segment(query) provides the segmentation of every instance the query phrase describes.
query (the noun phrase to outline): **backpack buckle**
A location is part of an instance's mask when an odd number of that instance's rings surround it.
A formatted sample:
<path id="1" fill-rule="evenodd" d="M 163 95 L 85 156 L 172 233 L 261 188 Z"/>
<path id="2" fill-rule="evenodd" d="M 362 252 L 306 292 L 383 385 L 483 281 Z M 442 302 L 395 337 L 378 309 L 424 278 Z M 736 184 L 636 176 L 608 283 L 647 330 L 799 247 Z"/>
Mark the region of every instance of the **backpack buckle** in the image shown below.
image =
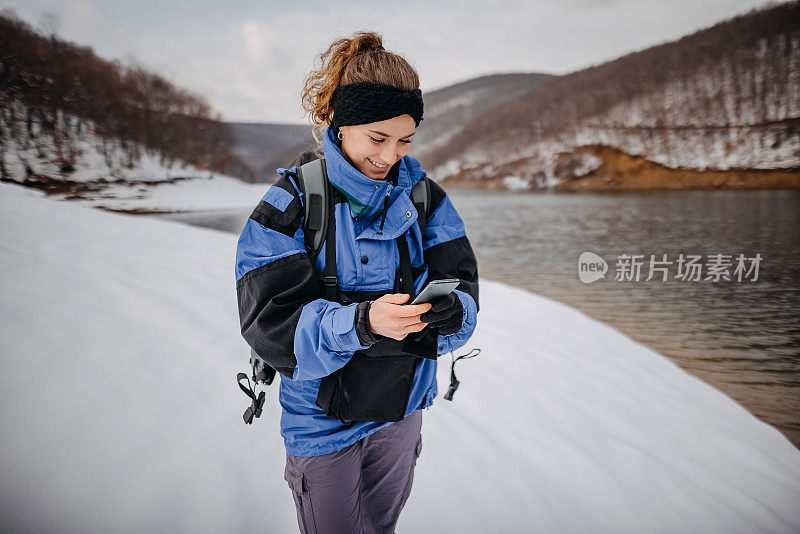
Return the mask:
<path id="1" fill-rule="evenodd" d="M 323 285 L 326 286 L 330 287 L 331 286 L 336 287 L 338 284 L 338 280 L 337 276 L 323 276 Z"/>

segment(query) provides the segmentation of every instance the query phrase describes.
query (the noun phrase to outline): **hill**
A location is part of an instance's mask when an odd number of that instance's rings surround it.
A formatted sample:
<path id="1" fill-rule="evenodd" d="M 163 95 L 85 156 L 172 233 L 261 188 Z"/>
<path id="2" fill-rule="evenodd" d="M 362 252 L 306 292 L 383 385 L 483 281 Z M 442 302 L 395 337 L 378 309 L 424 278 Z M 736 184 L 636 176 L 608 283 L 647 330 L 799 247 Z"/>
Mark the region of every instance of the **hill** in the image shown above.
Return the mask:
<path id="1" fill-rule="evenodd" d="M 518 97 L 491 108 L 467 121 L 448 142 L 420 153 L 425 166 L 436 177 L 464 185 L 483 187 L 504 187 L 504 183 L 524 188 L 599 189 L 720 187 L 800 187 L 800 24 L 800 3 L 794 2 L 751 11 L 671 42 L 662 44 L 592 67 L 550 79 Z M 631 178 L 619 171 L 621 160 L 607 157 L 617 153 L 638 160 L 640 174 Z"/>
<path id="2" fill-rule="evenodd" d="M 297 124 L 250 123 L 227 123 L 232 135 L 232 151 L 243 167 L 230 169 L 230 173 L 244 180 L 256 183 L 273 183 L 277 177 L 275 170 L 280 167 L 286 167 L 301 153 L 307 150 L 313 149 L 314 142 L 309 125 Z"/>
<path id="3" fill-rule="evenodd" d="M 433 146 L 445 144 L 468 120 L 486 110 L 526 92 L 552 77 L 546 74 L 524 73 L 513 73 L 484 76 L 425 93 L 425 120 L 419 126 L 410 154 L 416 156 L 418 146 L 428 150 Z M 288 166 L 301 153 L 314 147 L 310 125 L 295 124 L 247 123 L 227 123 L 233 135 L 232 151 L 241 165 L 233 165 L 229 172 L 243 180 L 255 182 L 275 182 L 275 169 Z"/>

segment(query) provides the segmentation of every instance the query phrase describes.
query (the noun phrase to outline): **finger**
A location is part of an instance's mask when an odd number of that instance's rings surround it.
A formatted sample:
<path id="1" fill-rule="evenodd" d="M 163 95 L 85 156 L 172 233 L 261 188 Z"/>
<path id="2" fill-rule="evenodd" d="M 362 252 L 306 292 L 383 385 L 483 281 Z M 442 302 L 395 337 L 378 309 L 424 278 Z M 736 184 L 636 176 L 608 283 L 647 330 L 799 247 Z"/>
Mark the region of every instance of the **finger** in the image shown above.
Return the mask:
<path id="1" fill-rule="evenodd" d="M 455 301 L 457 298 L 454 293 L 451 293 L 446 296 L 440 299 L 435 303 L 432 308 L 434 312 L 439 312 L 449 308 L 454 305 Z"/>
<path id="2" fill-rule="evenodd" d="M 420 324 L 419 318 L 415 317 L 410 318 L 399 319 L 397 323 L 396 322 L 396 327 L 399 331 L 403 331 L 410 326 Z M 421 324 L 426 324 L 425 322 Z"/>
<path id="3" fill-rule="evenodd" d="M 417 322 L 419 323 L 414 323 L 409 325 L 404 328 L 402 332 L 407 335 L 409 333 L 418 332 L 425 328 L 427 325 L 427 323 Z"/>
<path id="4" fill-rule="evenodd" d="M 402 306 L 398 313 L 398 317 L 411 317 L 418 316 L 430 310 L 432 306 L 430 303 L 422 303 L 422 304 Z"/>
<path id="5" fill-rule="evenodd" d="M 420 321 L 425 323 L 428 324 L 436 322 L 440 318 L 433 316 L 428 316 L 424 314 L 420 317 Z"/>
<path id="6" fill-rule="evenodd" d="M 411 296 L 407 294 L 386 294 L 376 300 L 378 301 L 396 304 L 401 304 L 407 301 Z"/>
<path id="7" fill-rule="evenodd" d="M 438 312 L 434 310 L 421 314 L 420 320 L 427 323 L 436 322 L 444 319 L 449 317 L 455 314 L 449 310 L 442 311 Z"/>
<path id="8" fill-rule="evenodd" d="M 452 304 L 451 300 L 447 298 L 443 298 L 438 301 L 432 306 L 432 311 L 439 312 L 449 308 Z"/>

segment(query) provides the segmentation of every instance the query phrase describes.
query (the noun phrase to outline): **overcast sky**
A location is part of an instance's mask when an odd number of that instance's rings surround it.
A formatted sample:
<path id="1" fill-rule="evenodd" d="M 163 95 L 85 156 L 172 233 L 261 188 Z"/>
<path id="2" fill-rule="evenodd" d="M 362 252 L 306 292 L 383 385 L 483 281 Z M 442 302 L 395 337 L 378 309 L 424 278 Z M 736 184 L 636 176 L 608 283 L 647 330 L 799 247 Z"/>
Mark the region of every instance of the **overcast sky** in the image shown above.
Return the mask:
<path id="1" fill-rule="evenodd" d="M 39 26 L 45 12 L 56 14 L 58 36 L 91 47 L 103 58 L 137 62 L 207 99 L 226 121 L 269 122 L 306 122 L 299 102 L 303 79 L 314 66 L 315 57 L 336 38 L 361 30 L 376 31 L 383 36 L 385 49 L 401 54 L 420 72 L 422 93 L 482 75 L 512 72 L 568 73 L 615 58 L 626 53 L 674 39 L 769 2 L 761 0 L 519 0 L 451 2 L 436 0 L 317 2 L 297 0 L 290 2 L 238 0 L 232 2 L 148 0 L 0 0 L 1 7 L 13 9 L 22 19 Z"/>

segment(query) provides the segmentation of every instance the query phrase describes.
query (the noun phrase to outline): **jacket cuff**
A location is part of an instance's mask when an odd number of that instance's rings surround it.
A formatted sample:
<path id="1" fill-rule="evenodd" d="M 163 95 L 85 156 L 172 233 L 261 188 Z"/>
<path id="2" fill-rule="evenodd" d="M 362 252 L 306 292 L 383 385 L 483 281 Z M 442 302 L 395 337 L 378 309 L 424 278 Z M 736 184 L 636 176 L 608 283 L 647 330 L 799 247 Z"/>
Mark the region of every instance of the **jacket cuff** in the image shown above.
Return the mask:
<path id="1" fill-rule="evenodd" d="M 383 339 L 383 336 L 373 333 L 369 322 L 369 312 L 372 302 L 373 301 L 366 301 L 358 304 L 356 308 L 354 320 L 355 322 L 355 327 L 358 339 L 362 346 L 370 346 Z"/>
<path id="2" fill-rule="evenodd" d="M 452 334 L 439 336 L 439 342 L 438 353 L 443 354 L 456 350 L 465 345 L 474 332 L 477 324 L 477 305 L 472 296 L 465 292 L 455 289 L 454 291 L 460 299 L 463 307 L 463 321 L 460 330 Z"/>

